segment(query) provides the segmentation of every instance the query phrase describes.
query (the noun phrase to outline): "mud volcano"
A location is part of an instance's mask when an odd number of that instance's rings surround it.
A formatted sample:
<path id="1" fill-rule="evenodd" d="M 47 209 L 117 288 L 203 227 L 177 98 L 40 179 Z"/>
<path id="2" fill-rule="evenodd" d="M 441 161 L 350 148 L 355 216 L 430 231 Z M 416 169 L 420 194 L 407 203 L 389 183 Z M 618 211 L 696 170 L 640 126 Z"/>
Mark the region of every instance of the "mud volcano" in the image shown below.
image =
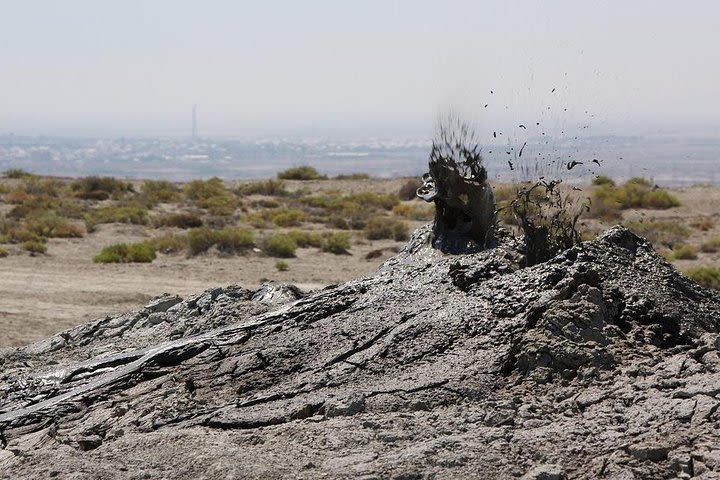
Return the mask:
<path id="1" fill-rule="evenodd" d="M 452 256 L 433 249 L 430 226 L 417 231 L 404 250 L 368 276 L 306 295 L 292 287 L 268 286 L 255 293 L 239 287 L 217 288 L 191 298 L 161 297 L 140 311 L 98 320 L 26 347 L 3 351 L 0 357 L 0 478 L 366 478 L 618 478 L 709 478 L 720 473 L 720 399 L 720 295 L 690 282 L 659 257 L 646 241 L 619 227 L 530 268 L 523 268 L 522 248 L 513 238 L 499 237 L 495 248 Z"/>

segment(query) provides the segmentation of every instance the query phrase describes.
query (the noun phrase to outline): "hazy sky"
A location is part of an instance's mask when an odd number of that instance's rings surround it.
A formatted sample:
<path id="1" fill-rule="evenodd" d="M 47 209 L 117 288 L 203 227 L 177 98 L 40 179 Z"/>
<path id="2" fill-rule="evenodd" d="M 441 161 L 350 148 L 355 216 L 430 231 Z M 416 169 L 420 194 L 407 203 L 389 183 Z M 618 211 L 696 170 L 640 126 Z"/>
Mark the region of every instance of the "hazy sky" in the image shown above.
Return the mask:
<path id="1" fill-rule="evenodd" d="M 168 132 L 188 129 L 192 105 L 196 103 L 202 132 L 236 134 L 256 128 L 311 131 L 386 128 L 393 131 L 419 131 L 431 124 L 437 113 L 451 106 L 475 115 L 520 118 L 553 115 L 611 125 L 655 124 L 702 127 L 717 130 L 720 119 L 720 6 L 718 0 L 644 1 L 544 0 L 540 1 L 304 0 L 197 0 L 0 0 L 0 132 L 64 134 Z"/>

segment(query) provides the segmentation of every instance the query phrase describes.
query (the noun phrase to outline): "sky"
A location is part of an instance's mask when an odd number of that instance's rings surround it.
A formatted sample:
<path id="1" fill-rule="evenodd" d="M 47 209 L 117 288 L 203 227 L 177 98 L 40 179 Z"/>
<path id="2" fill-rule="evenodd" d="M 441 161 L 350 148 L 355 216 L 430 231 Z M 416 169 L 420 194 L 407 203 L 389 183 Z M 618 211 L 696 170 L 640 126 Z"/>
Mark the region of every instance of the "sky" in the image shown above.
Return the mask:
<path id="1" fill-rule="evenodd" d="M 0 0 L 0 133 L 66 135 L 164 134 L 189 130 L 192 106 L 196 104 L 201 134 L 238 135 L 256 133 L 363 134 L 367 135 L 424 133 L 440 113 L 453 108 L 481 121 L 513 122 L 542 117 L 573 124 L 592 123 L 598 131 L 685 130 L 717 132 L 720 121 L 720 2 L 713 0 L 666 1 L 658 0 L 539 1 L 421 0 L 197 0 Z"/>

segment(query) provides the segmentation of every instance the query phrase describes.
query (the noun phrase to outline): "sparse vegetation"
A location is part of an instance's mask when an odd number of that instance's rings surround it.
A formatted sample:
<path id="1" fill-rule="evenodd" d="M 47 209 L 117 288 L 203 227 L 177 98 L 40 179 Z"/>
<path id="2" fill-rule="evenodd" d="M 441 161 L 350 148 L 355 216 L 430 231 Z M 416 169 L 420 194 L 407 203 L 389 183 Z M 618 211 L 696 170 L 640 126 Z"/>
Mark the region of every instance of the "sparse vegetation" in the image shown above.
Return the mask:
<path id="1" fill-rule="evenodd" d="M 626 222 L 624 225 L 631 230 L 647 238 L 652 243 L 659 246 L 661 245 L 669 248 L 673 248 L 677 244 L 681 243 L 690 236 L 690 230 L 686 227 L 680 224 L 674 222 L 654 221 L 648 221 L 644 222 Z"/>
<path id="2" fill-rule="evenodd" d="M 324 175 L 320 175 L 318 171 L 313 167 L 309 166 L 301 166 L 299 167 L 293 167 L 278 173 L 277 176 L 279 179 L 290 180 L 323 180 L 328 178 Z"/>
<path id="3" fill-rule="evenodd" d="M 185 250 L 189 248 L 188 236 L 170 233 L 157 237 L 153 238 L 147 241 L 147 243 L 154 247 L 159 252 L 166 254 L 176 253 Z"/>
<path id="4" fill-rule="evenodd" d="M 140 189 L 145 201 L 150 207 L 162 203 L 169 203 L 179 201 L 182 197 L 182 192 L 180 188 L 171 182 L 165 181 L 145 181 Z"/>
<path id="5" fill-rule="evenodd" d="M 285 271 L 289 270 L 289 265 L 286 261 L 280 260 L 275 263 L 275 268 L 279 271 Z"/>
<path id="6" fill-rule="evenodd" d="M 708 231 L 712 229 L 715 225 L 714 221 L 710 218 L 706 217 L 700 217 L 702 218 L 697 218 L 690 221 L 689 224 L 692 227 L 701 231 Z"/>
<path id="7" fill-rule="evenodd" d="M 188 199 L 192 200 L 198 207 L 205 209 L 212 215 L 225 216 L 232 215 L 240 203 L 239 198 L 227 189 L 225 187 L 222 180 L 216 176 L 206 181 L 200 180 L 195 180 L 189 183 L 185 188 L 185 193 Z"/>
<path id="8" fill-rule="evenodd" d="M 140 225 L 148 225 L 148 210 L 145 206 L 134 204 L 126 204 L 124 205 L 114 205 L 100 208 L 85 215 L 84 219 L 86 226 L 88 232 L 92 232 L 97 224 L 114 223 L 124 223 Z"/>
<path id="9" fill-rule="evenodd" d="M 8 250 L 2 247 L 0 247 L 0 258 L 4 258 L 8 256 L 9 256 L 9 254 Z"/>
<path id="10" fill-rule="evenodd" d="M 3 176 L 10 179 L 20 179 L 33 176 L 34 175 L 24 170 L 15 168 L 16 169 L 9 169 L 3 172 Z"/>
<path id="11" fill-rule="evenodd" d="M 403 184 L 399 190 L 398 195 L 399 199 L 406 201 L 417 199 L 416 193 L 418 188 L 422 187 L 422 180 L 418 178 L 410 179 Z"/>
<path id="12" fill-rule="evenodd" d="M 701 267 L 692 268 L 683 273 L 694 281 L 708 288 L 720 290 L 720 267 L 715 267 L 703 266 Z"/>
<path id="13" fill-rule="evenodd" d="M 433 219 L 435 212 L 434 204 L 416 202 L 412 203 L 402 203 L 393 207 L 392 211 L 394 215 L 414 220 L 424 221 L 428 221 Z"/>
<path id="14" fill-rule="evenodd" d="M 360 173 L 342 174 L 335 177 L 335 178 L 339 180 L 367 180 L 371 178 L 369 174 L 365 173 L 362 173 L 358 172 Z"/>
<path id="15" fill-rule="evenodd" d="M 684 244 L 679 244 L 674 247 L 672 254 L 672 257 L 677 260 L 692 260 L 697 259 L 697 249 L 692 246 Z"/>
<path id="16" fill-rule="evenodd" d="M 591 205 L 589 215 L 592 217 L 610 219 L 620 217 L 620 210 L 632 208 L 667 209 L 681 205 L 677 198 L 662 188 L 654 188 L 648 180 L 640 177 L 635 177 L 624 183 L 620 188 L 608 183 L 602 184 L 594 190 L 591 196 Z"/>
<path id="17" fill-rule="evenodd" d="M 283 180 L 269 179 L 267 180 L 254 182 L 242 185 L 238 189 L 238 193 L 245 195 L 256 195 L 279 196 L 285 196 L 288 194 L 285 183 Z"/>
<path id="18" fill-rule="evenodd" d="M 295 252 L 298 246 L 294 239 L 290 235 L 277 233 L 267 239 L 264 246 L 264 249 L 267 254 L 274 257 L 287 258 L 295 257 Z"/>
<path id="19" fill-rule="evenodd" d="M 700 250 L 705 253 L 715 253 L 720 251 L 720 237 L 714 237 L 706 241 L 701 244 Z"/>
<path id="20" fill-rule="evenodd" d="M 372 217 L 366 224 L 364 229 L 366 238 L 370 240 L 387 239 L 393 239 L 397 241 L 407 240 L 409 237 L 409 226 L 403 221 L 385 217 Z"/>
<path id="21" fill-rule="evenodd" d="M 599 176 L 594 177 L 592 181 L 592 185 L 601 186 L 605 185 L 608 186 L 614 187 L 616 185 L 614 180 L 609 177 L 601 175 L 597 175 Z"/>
<path id="22" fill-rule="evenodd" d="M 214 246 L 217 246 L 218 250 L 225 253 L 238 253 L 243 252 L 255 246 L 254 235 L 252 231 L 246 229 L 226 227 L 220 230 L 215 230 L 205 227 L 189 230 L 187 237 L 188 247 L 191 254 L 194 255 L 205 252 Z"/>
<path id="23" fill-rule="evenodd" d="M 93 258 L 94 263 L 149 263 L 156 259 L 156 252 L 153 246 L 145 242 L 129 244 L 122 243 L 111 245 L 102 249 L 100 253 Z"/>
<path id="24" fill-rule="evenodd" d="M 177 213 L 158 217 L 153 220 L 154 225 L 158 227 L 175 227 L 185 229 L 201 227 L 203 223 L 202 219 L 197 215 L 190 213 Z"/>
<path id="25" fill-rule="evenodd" d="M 41 240 L 27 240 L 21 243 L 22 248 L 27 251 L 32 255 L 39 254 L 45 254 L 47 251 L 47 246 L 45 242 Z"/>
<path id="26" fill-rule="evenodd" d="M 294 240 L 298 247 L 303 248 L 313 247 L 320 248 L 323 246 L 323 237 L 315 233 L 305 231 L 297 230 L 293 230 L 287 233 L 290 238 Z"/>
<path id="27" fill-rule="evenodd" d="M 74 196 L 84 199 L 93 200 L 105 200 L 113 196 L 117 198 L 123 194 L 133 190 L 132 185 L 112 177 L 89 176 L 76 180 L 70 184 L 70 188 Z"/>
<path id="28" fill-rule="evenodd" d="M 335 233 L 329 233 L 324 236 L 322 246 L 323 251 L 338 255 L 343 254 L 348 254 L 351 246 L 350 243 L 350 237 L 348 233 L 344 232 L 337 232 Z"/>

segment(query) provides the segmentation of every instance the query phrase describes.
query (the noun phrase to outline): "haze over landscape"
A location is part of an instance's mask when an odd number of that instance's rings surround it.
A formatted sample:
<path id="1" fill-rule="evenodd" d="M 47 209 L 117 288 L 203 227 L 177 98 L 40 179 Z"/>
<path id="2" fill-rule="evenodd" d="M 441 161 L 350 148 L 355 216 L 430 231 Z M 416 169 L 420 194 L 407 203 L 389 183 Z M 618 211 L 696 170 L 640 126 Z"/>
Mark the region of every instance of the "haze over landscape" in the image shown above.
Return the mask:
<path id="1" fill-rule="evenodd" d="M 293 2 L 159 1 L 98 2 L 75 0 L 64 1 L 3 2 L 0 34 L 0 168 L 22 167 L 40 173 L 71 175 L 102 173 L 122 176 L 183 179 L 220 175 L 229 178 L 257 178 L 291 165 L 315 164 L 332 174 L 363 170 L 378 176 L 416 175 L 421 173 L 437 115 L 453 107 L 475 122 L 492 173 L 500 179 L 509 175 L 501 166 L 527 141 L 526 160 L 569 154 L 579 161 L 604 160 L 607 174 L 623 178 L 651 171 L 659 181 L 676 185 L 718 181 L 713 172 L 720 153 L 720 98 L 717 94 L 720 65 L 707 57 L 707 48 L 720 42 L 717 19 L 720 9 L 713 1 L 696 1 L 686 5 L 663 1 L 583 3 L 567 1 L 532 2 L 412 1 L 340 3 L 328 1 Z M 196 104 L 199 141 L 191 142 L 191 110 Z"/>

